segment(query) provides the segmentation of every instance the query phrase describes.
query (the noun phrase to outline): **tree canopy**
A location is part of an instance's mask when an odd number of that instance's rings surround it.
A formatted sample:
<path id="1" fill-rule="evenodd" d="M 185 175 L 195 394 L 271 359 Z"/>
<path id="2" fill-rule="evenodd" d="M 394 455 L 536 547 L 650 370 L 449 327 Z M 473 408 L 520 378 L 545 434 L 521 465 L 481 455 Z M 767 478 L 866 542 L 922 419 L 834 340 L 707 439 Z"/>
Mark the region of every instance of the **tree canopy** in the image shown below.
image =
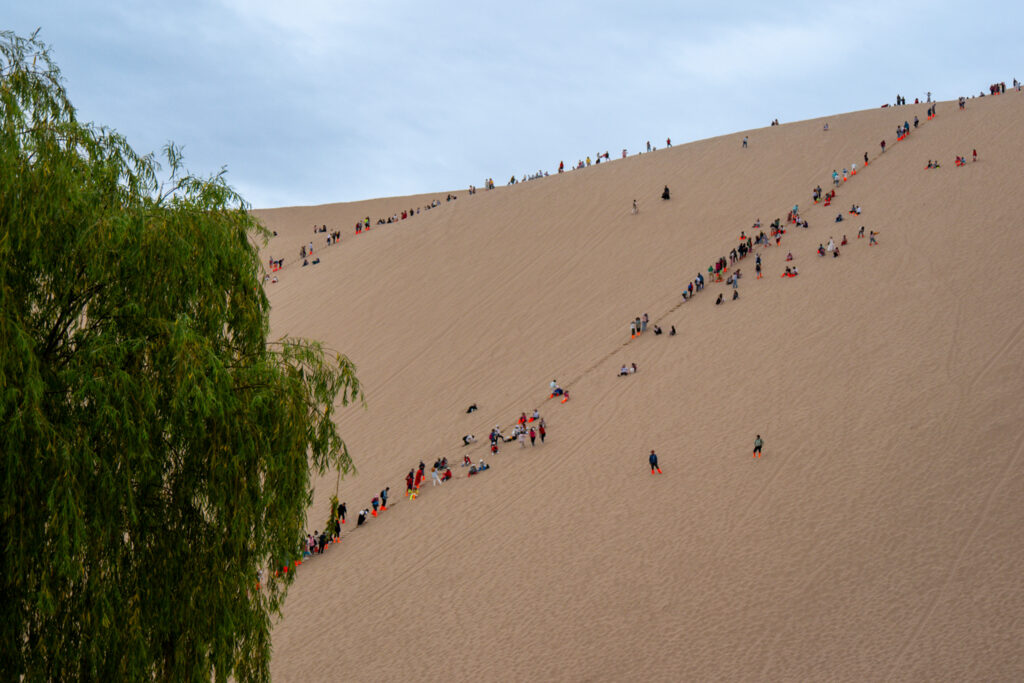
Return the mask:
<path id="1" fill-rule="evenodd" d="M 288 563 L 296 554 L 311 497 L 311 472 L 351 471 L 351 459 L 334 423 L 335 410 L 363 397 L 352 362 L 311 342 L 286 338 L 268 344 L 269 310 L 256 243 L 268 235 L 220 173 L 203 179 L 183 171 L 180 151 L 168 145 L 163 170 L 152 155 L 140 156 L 114 131 L 78 120 L 57 67 L 36 34 L 27 38 L 0 32 L 0 438 L 4 447 L 0 470 L 0 670 L 13 680 L 269 679 L 271 617 L 279 610 L 290 578 L 270 573 L 257 589 L 257 570 Z"/>

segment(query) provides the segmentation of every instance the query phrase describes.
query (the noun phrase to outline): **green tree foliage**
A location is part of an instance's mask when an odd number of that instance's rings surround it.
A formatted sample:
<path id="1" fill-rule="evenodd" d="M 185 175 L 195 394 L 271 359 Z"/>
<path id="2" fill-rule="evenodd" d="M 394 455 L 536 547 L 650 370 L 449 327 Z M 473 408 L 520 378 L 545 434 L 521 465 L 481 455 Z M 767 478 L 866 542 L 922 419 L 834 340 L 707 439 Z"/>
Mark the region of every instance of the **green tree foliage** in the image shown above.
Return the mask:
<path id="1" fill-rule="evenodd" d="M 257 570 L 285 564 L 295 557 L 311 498 L 311 472 L 350 471 L 351 459 L 333 424 L 336 406 L 363 399 L 352 363 L 341 355 L 328 362 L 320 345 L 295 339 L 267 344 L 269 306 L 260 282 L 262 270 L 254 241 L 267 235 L 220 174 L 205 180 L 183 172 L 176 148 L 165 149 L 169 169 L 164 174 L 152 157 L 141 157 L 115 132 L 78 121 L 45 44 L 3 32 L 0 36 L 0 444 L 0 672 L 13 680 L 264 680 L 269 678 L 270 622 L 286 594 L 288 575 L 269 574 L 257 590 Z"/>

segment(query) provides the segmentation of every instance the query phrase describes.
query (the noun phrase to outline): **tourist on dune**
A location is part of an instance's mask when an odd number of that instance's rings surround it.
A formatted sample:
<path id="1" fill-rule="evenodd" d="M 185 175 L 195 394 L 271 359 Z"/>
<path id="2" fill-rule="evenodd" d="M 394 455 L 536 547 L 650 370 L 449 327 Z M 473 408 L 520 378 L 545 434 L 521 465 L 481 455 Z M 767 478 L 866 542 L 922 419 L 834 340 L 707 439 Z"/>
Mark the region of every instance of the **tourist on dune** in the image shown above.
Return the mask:
<path id="1" fill-rule="evenodd" d="M 657 455 L 654 450 L 651 450 L 649 457 L 649 462 L 651 469 L 651 474 L 662 474 L 659 464 Z"/>

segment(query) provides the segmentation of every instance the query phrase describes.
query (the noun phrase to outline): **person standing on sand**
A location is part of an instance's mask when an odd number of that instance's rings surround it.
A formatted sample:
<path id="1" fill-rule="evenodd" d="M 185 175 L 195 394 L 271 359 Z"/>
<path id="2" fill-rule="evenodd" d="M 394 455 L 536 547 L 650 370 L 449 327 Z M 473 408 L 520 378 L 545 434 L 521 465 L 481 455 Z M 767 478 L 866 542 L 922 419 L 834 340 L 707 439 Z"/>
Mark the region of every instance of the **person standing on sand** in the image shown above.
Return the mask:
<path id="1" fill-rule="evenodd" d="M 347 511 L 347 506 L 345 502 L 341 502 L 338 507 L 338 515 L 340 519 L 342 524 L 346 523 L 345 522 Z"/>
<path id="2" fill-rule="evenodd" d="M 531 427 L 529 430 L 529 436 L 531 444 L 531 446 L 535 446 L 535 443 L 537 435 L 535 428 Z"/>
<path id="3" fill-rule="evenodd" d="M 753 457 L 760 459 L 763 445 L 763 441 L 760 435 L 758 434 L 755 439 L 754 444 Z"/>
<path id="4" fill-rule="evenodd" d="M 744 136 L 742 143 L 742 148 L 745 149 L 748 147 L 748 137 Z"/>
<path id="5" fill-rule="evenodd" d="M 526 436 L 526 430 L 520 430 L 517 438 L 520 444 L 521 448 L 525 448 Z"/>
<path id="6" fill-rule="evenodd" d="M 538 428 L 538 431 L 542 444 L 544 443 L 546 435 L 546 427 L 543 419 L 542 419 Z"/>
<path id="7" fill-rule="evenodd" d="M 651 450 L 649 457 L 649 462 L 651 469 L 651 474 L 662 474 L 658 461 L 658 457 L 654 450 Z"/>
<path id="8" fill-rule="evenodd" d="M 638 213 L 638 209 L 637 200 L 635 199 L 633 200 L 632 209 L 632 215 L 636 215 Z"/>

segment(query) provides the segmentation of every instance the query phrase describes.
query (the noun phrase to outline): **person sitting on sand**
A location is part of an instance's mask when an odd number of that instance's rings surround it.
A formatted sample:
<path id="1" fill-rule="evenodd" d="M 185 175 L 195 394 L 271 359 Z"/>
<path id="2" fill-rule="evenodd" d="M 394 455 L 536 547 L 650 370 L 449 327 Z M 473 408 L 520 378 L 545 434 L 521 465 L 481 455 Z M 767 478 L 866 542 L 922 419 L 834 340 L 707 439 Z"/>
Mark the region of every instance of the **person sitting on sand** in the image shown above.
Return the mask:
<path id="1" fill-rule="evenodd" d="M 654 325 L 653 330 L 655 335 L 660 335 L 662 334 L 662 330 L 659 325 Z"/>
<path id="2" fill-rule="evenodd" d="M 841 222 L 844 220 L 841 213 L 839 214 L 837 214 L 837 215 L 834 222 L 839 223 L 837 222 Z"/>
<path id="3" fill-rule="evenodd" d="M 670 329 L 669 336 L 676 336 L 677 333 L 675 328 L 673 324 Z"/>
<path id="4" fill-rule="evenodd" d="M 844 234 L 841 241 L 840 246 L 844 246 L 847 245 L 848 241 L 846 235 Z"/>
<path id="5" fill-rule="evenodd" d="M 715 305 L 721 305 L 723 302 L 723 294 L 719 293 L 719 294 L 716 300 Z"/>
<path id="6" fill-rule="evenodd" d="M 661 196 L 662 200 L 669 200 L 670 198 L 670 192 L 668 186 L 666 185 Z"/>
<path id="7" fill-rule="evenodd" d="M 620 369 L 619 374 L 619 376 L 625 376 L 629 374 L 629 370 L 625 364 L 623 364 Z"/>
<path id="8" fill-rule="evenodd" d="M 471 434 L 467 434 L 462 437 L 463 445 L 468 445 L 476 442 L 475 436 Z"/>
<path id="9" fill-rule="evenodd" d="M 476 403 L 474 403 L 469 406 L 466 411 L 466 414 L 470 414 L 479 409 Z"/>
<path id="10" fill-rule="evenodd" d="M 737 300 L 739 297 L 738 290 L 734 290 L 732 298 L 733 301 Z"/>
<path id="11" fill-rule="evenodd" d="M 824 247 L 820 242 L 817 250 L 817 254 L 822 257 L 825 255 L 825 249 Z"/>
<path id="12" fill-rule="evenodd" d="M 793 260 L 793 256 L 791 252 L 788 252 L 785 260 L 788 262 Z"/>
<path id="13" fill-rule="evenodd" d="M 451 479 L 452 479 L 453 475 L 451 469 L 447 468 L 443 476 L 442 477 L 442 482 L 446 482 Z"/>

